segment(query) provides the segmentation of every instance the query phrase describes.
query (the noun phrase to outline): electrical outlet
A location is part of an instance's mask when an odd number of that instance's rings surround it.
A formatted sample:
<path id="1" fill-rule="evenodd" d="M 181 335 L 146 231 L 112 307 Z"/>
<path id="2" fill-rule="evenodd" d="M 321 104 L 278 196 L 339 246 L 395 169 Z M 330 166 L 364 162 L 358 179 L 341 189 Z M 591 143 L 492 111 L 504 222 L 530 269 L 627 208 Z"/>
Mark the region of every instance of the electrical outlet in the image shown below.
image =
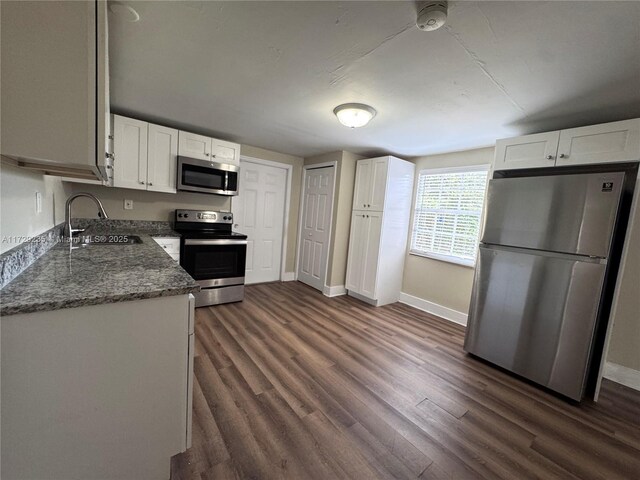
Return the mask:
<path id="1" fill-rule="evenodd" d="M 124 209 L 127 210 L 132 210 L 133 208 L 133 200 L 127 199 L 125 199 L 124 202 Z"/>
<path id="2" fill-rule="evenodd" d="M 42 196 L 41 192 L 36 191 L 35 194 L 35 203 L 36 213 L 42 213 Z"/>

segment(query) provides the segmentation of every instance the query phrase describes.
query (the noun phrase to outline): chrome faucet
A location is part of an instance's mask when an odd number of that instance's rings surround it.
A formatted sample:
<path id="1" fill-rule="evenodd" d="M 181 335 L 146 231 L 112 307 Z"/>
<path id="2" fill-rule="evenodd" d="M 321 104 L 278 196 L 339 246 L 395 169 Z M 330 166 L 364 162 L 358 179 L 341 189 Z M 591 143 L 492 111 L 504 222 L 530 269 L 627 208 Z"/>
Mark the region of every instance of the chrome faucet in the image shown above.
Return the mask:
<path id="1" fill-rule="evenodd" d="M 65 222 L 63 234 L 65 240 L 72 241 L 73 239 L 73 234 L 82 232 L 86 229 L 74 229 L 71 225 L 71 205 L 74 200 L 79 197 L 86 197 L 90 198 L 95 202 L 99 209 L 98 216 L 103 219 L 108 219 L 108 216 L 104 209 L 100 200 L 90 193 L 80 192 L 70 196 L 66 201 L 65 208 Z"/>

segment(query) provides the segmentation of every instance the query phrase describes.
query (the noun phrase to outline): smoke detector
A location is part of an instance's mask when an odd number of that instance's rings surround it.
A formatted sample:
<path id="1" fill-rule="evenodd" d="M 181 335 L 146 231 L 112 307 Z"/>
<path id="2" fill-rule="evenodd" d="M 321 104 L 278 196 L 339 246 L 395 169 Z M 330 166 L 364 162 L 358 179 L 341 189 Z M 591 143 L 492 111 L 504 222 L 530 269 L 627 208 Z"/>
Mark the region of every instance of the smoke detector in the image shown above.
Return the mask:
<path id="1" fill-rule="evenodd" d="M 418 14 L 416 23 L 419 28 L 424 31 L 431 31 L 439 29 L 446 23 L 447 15 L 447 1 L 432 1 L 425 4 Z"/>

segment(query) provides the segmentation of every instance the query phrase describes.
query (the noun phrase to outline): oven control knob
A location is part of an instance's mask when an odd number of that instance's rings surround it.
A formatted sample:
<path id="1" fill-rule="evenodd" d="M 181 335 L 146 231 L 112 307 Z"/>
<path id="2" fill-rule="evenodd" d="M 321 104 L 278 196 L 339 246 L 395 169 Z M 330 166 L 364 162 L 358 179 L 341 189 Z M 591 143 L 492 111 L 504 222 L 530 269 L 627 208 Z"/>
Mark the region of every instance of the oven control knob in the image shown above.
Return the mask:
<path id="1" fill-rule="evenodd" d="M 189 216 L 189 215 L 185 213 L 184 216 L 184 218 L 188 218 Z"/>
<path id="2" fill-rule="evenodd" d="M 178 216 L 180 218 L 184 217 L 183 216 L 183 214 L 179 213 Z"/>

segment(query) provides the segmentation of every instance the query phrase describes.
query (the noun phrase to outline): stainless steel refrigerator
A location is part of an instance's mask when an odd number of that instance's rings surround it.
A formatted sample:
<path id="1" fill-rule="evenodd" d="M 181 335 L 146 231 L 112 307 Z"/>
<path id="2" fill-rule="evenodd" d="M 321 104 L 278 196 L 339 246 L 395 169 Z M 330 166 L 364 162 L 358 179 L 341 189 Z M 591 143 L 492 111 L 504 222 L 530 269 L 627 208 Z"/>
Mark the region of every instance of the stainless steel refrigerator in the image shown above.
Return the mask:
<path id="1" fill-rule="evenodd" d="M 625 174 L 621 172 L 608 173 L 589 173 L 491 179 L 488 186 L 487 211 L 476 267 L 472 300 L 464 346 L 466 351 L 578 401 L 583 398 L 594 343 L 603 290 L 616 222 L 621 203 Z"/>

